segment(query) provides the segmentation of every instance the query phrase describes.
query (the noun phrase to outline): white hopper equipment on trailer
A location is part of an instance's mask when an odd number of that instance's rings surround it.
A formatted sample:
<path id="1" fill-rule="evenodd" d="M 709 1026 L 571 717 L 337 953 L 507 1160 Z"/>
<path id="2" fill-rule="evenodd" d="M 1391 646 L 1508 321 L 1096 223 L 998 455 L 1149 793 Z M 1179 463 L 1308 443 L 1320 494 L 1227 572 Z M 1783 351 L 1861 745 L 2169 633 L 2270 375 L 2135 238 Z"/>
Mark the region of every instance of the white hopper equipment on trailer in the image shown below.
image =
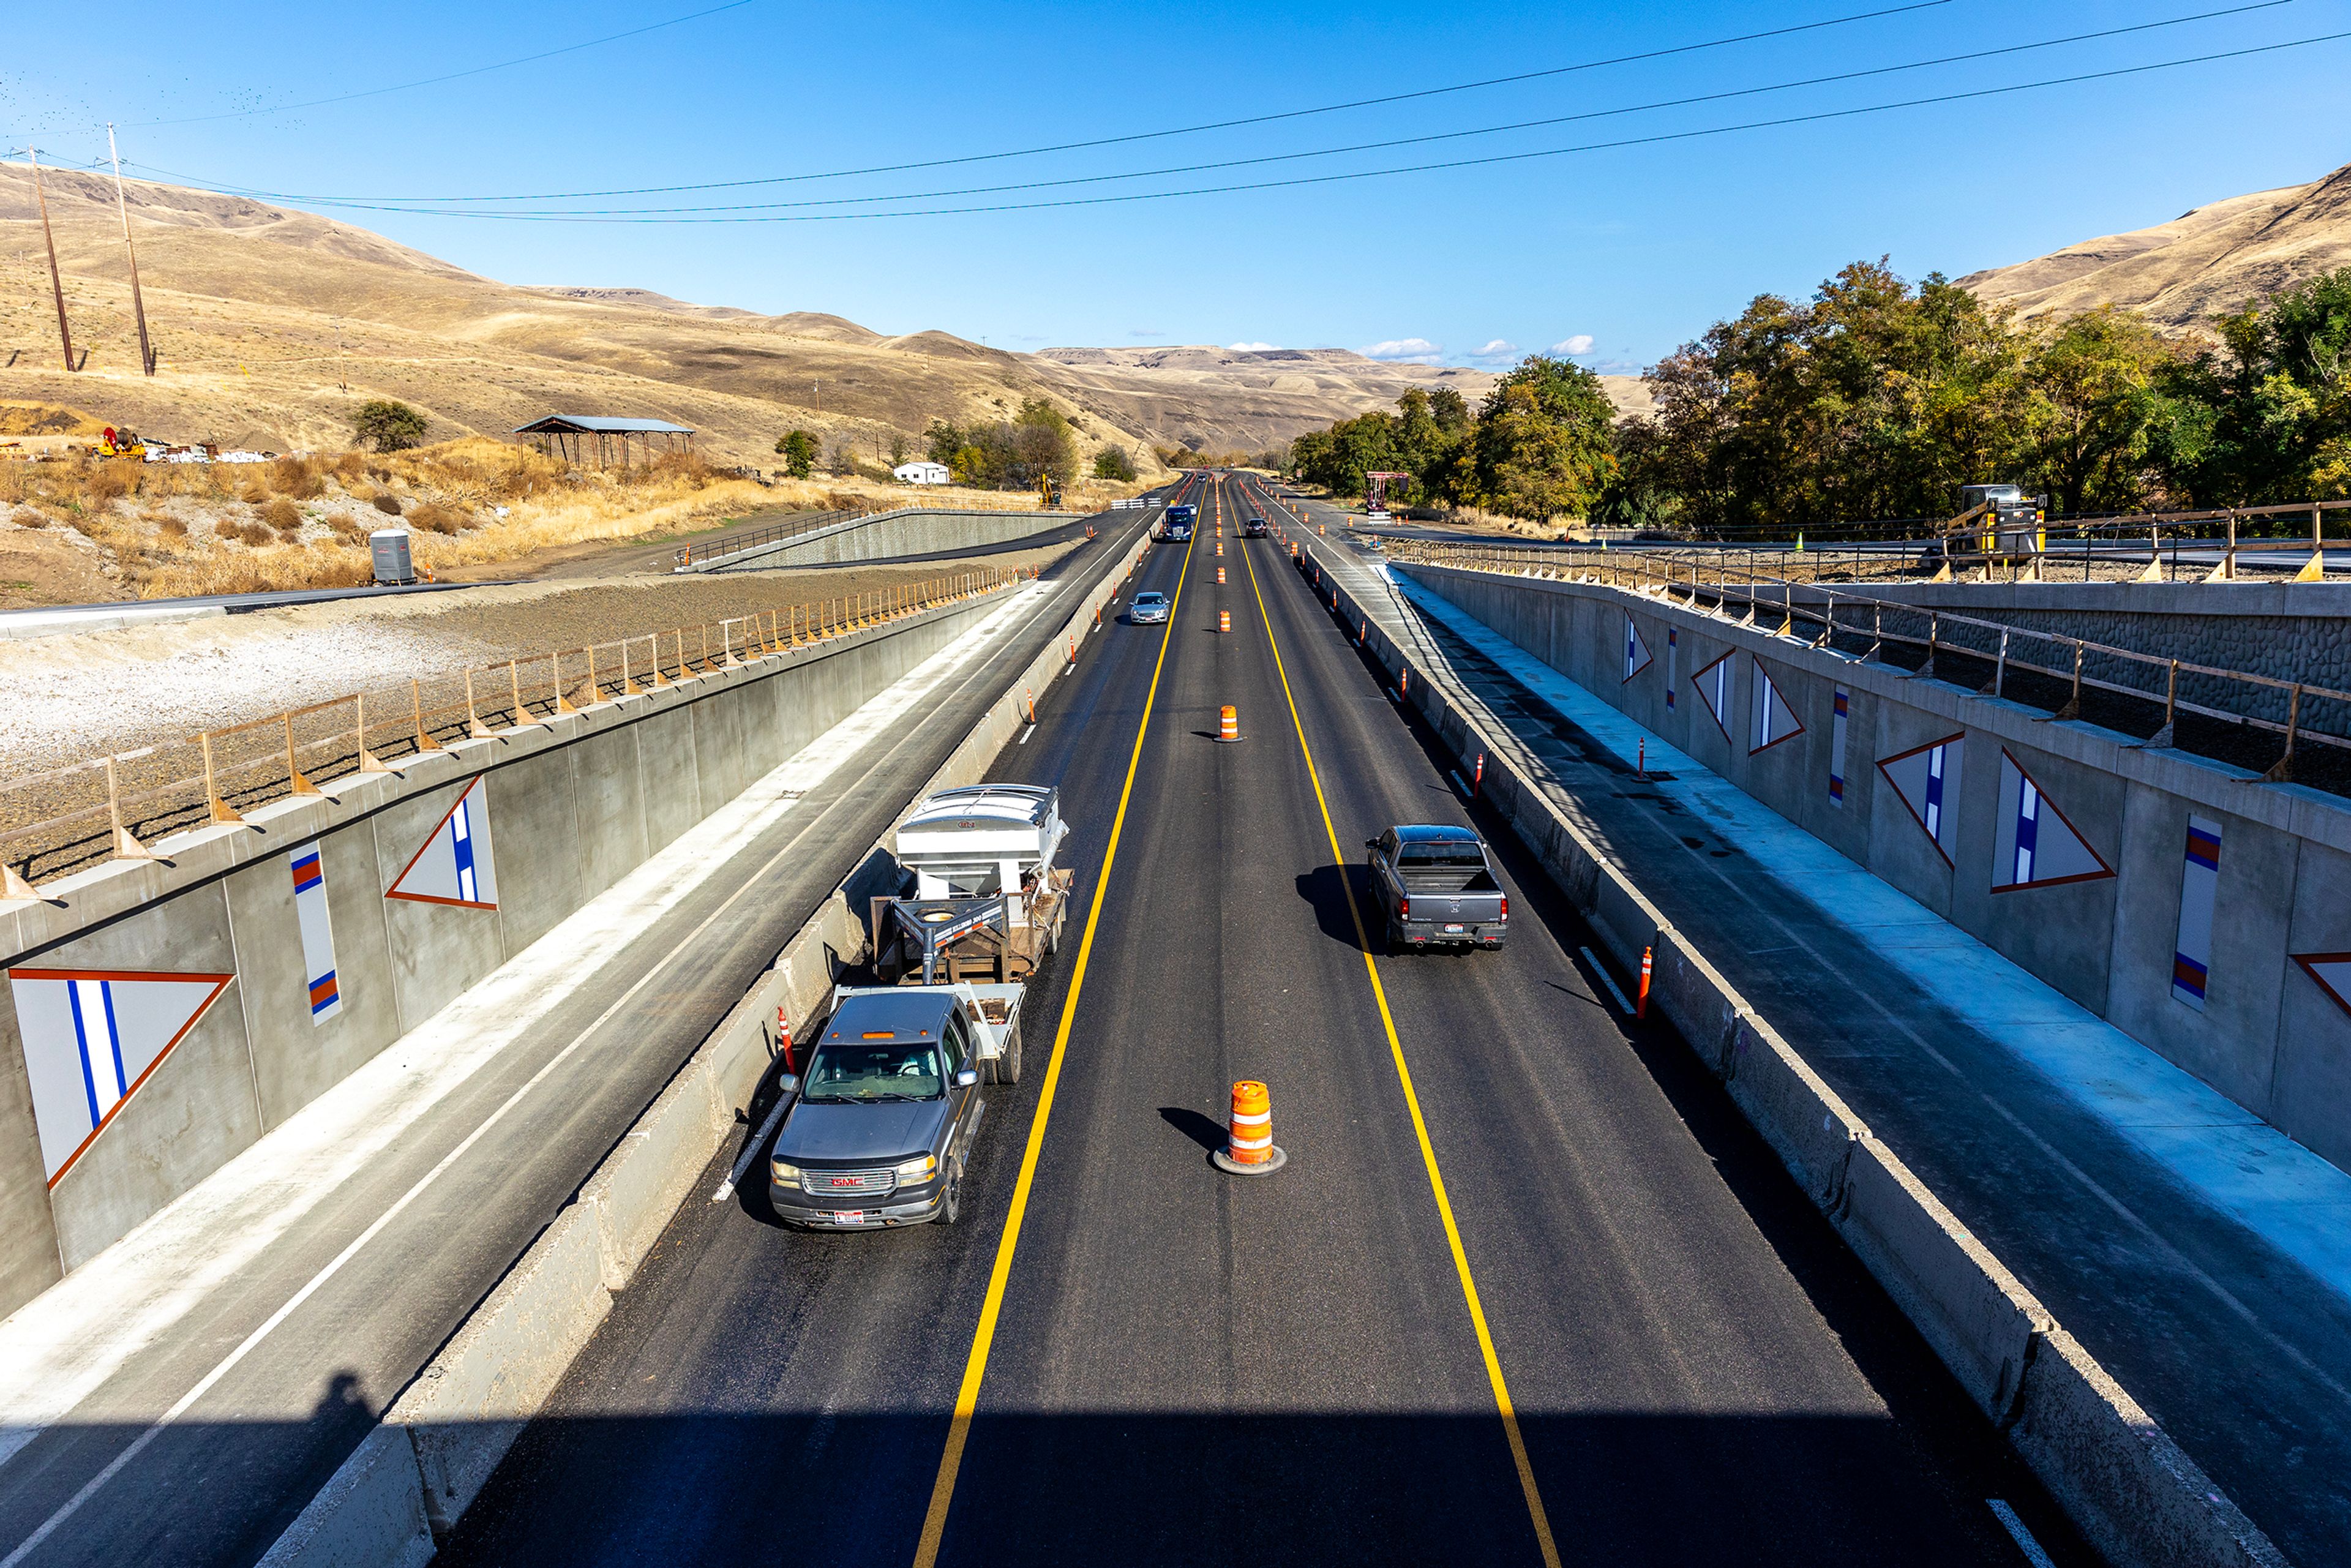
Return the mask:
<path id="1" fill-rule="evenodd" d="M 1058 789 L 1043 786 L 989 784 L 943 790 L 927 797 L 898 825 L 894 856 L 914 881 L 912 895 L 873 899 L 871 911 L 876 972 L 888 983 L 924 983 L 986 979 L 1001 984 L 1024 980 L 1058 946 L 1075 873 L 1053 862 L 1067 831 L 1058 813 Z"/>

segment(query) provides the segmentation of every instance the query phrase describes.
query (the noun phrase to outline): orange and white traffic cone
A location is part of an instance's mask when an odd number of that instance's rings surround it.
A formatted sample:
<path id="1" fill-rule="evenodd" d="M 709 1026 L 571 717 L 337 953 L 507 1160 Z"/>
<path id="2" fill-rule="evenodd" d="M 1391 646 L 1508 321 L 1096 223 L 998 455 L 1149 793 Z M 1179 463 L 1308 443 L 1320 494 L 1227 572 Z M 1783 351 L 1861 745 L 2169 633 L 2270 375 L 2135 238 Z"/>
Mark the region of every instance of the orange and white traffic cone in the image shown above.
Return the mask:
<path id="1" fill-rule="evenodd" d="M 1286 1164 L 1286 1153 L 1272 1143 L 1269 1091 L 1263 1082 L 1243 1080 L 1233 1084 L 1228 1147 L 1215 1152 L 1211 1158 L 1220 1170 L 1236 1176 L 1260 1176 L 1272 1174 Z"/>
<path id="2" fill-rule="evenodd" d="M 1230 623 L 1229 612 L 1220 611 L 1218 614 L 1218 625 L 1217 630 L 1221 632 L 1230 632 Z"/>
<path id="3" fill-rule="evenodd" d="M 1215 552 L 1217 557 L 1221 558 L 1224 553 L 1224 545 L 1219 539 L 1216 544 Z"/>
<path id="4" fill-rule="evenodd" d="M 1217 583 L 1221 586 L 1226 584 L 1226 569 L 1220 566 L 1217 570 Z"/>
<path id="5" fill-rule="evenodd" d="M 1224 705 L 1220 708 L 1218 741 L 1224 743 L 1238 742 L 1241 738 L 1238 726 L 1237 707 L 1231 705 Z"/>

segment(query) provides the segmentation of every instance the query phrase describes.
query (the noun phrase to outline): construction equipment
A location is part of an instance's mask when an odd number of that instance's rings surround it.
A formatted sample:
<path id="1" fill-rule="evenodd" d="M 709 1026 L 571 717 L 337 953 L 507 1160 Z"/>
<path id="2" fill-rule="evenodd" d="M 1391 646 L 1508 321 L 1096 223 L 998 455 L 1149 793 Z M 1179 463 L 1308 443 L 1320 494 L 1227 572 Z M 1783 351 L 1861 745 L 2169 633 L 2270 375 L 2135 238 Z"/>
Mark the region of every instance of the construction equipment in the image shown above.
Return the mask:
<path id="1" fill-rule="evenodd" d="M 1385 499 L 1386 484 L 1391 480 L 1407 480 L 1412 477 L 1409 474 L 1389 471 L 1370 471 L 1364 475 L 1367 485 L 1365 517 L 1366 522 L 1389 520 L 1389 514 Z"/>
<path id="2" fill-rule="evenodd" d="M 1049 470 L 1040 475 L 1039 486 L 1040 509 L 1056 509 L 1061 506 L 1063 497 L 1062 487 L 1058 478 Z"/>
<path id="3" fill-rule="evenodd" d="M 896 859 L 914 878 L 911 894 L 872 899 L 871 919 L 876 974 L 887 984 L 936 984 L 984 979 L 1005 985 L 1024 980 L 1058 947 L 1075 872 L 1054 867 L 1053 857 L 1067 831 L 1058 813 L 1058 790 L 1049 787 L 992 784 L 937 791 L 922 801 L 896 830 Z"/>
<path id="4" fill-rule="evenodd" d="M 149 450 L 142 439 L 133 432 L 107 425 L 102 432 L 99 455 L 110 457 L 144 457 Z"/>
<path id="5" fill-rule="evenodd" d="M 1963 511 L 1942 527 L 1944 554 L 1951 554 L 1965 535 L 1976 554 L 1989 561 L 2028 561 L 2046 551 L 2045 497 L 2026 496 L 2015 485 L 1971 485 L 1959 487 Z"/>

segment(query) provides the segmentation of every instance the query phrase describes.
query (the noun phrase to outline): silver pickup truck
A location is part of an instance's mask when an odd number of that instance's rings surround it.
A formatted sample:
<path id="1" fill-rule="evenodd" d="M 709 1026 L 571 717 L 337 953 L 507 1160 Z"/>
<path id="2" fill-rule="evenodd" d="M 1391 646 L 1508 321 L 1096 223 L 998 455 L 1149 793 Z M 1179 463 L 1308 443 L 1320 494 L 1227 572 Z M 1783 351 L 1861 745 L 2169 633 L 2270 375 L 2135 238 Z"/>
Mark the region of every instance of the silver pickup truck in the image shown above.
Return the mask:
<path id="1" fill-rule="evenodd" d="M 983 1074 L 1000 1084 L 1018 1082 L 1020 1058 L 1019 986 L 957 984 L 836 989 L 836 1008 L 816 1038 L 801 1071 L 780 1080 L 782 1092 L 793 1099 L 770 1155 L 769 1196 L 774 1215 L 789 1226 L 824 1229 L 885 1228 L 931 1222 L 953 1224 L 958 1217 L 964 1168 L 985 1107 L 979 1087 Z"/>
<path id="2" fill-rule="evenodd" d="M 1369 894 L 1384 924 L 1389 951 L 1438 946 L 1499 947 L 1508 930 L 1509 904 L 1481 841 L 1468 828 L 1439 825 L 1399 825 L 1369 841 Z"/>

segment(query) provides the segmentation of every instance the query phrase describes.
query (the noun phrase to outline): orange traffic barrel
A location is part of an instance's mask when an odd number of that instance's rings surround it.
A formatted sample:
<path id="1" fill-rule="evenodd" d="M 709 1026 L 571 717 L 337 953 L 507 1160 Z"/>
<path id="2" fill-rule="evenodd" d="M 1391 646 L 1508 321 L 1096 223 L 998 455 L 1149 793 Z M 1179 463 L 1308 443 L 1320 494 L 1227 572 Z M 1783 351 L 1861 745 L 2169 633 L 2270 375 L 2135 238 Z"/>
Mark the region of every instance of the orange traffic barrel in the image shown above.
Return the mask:
<path id="1" fill-rule="evenodd" d="M 1269 1090 L 1262 1082 L 1243 1081 L 1233 1083 L 1228 1146 L 1211 1156 L 1217 1166 L 1229 1174 L 1255 1176 L 1270 1174 L 1286 1163 L 1286 1154 L 1272 1143 Z"/>
<path id="2" fill-rule="evenodd" d="M 1218 629 L 1219 632 L 1229 632 L 1230 629 L 1229 611 L 1219 611 Z"/>
<path id="3" fill-rule="evenodd" d="M 1226 584 L 1226 569 L 1220 566 L 1217 570 L 1217 583 L 1221 586 Z"/>
<path id="4" fill-rule="evenodd" d="M 1237 707 L 1231 705 L 1225 705 L 1220 707 L 1219 732 L 1217 737 L 1219 742 L 1237 742 L 1241 738 L 1238 727 Z"/>
<path id="5" fill-rule="evenodd" d="M 1224 548 L 1223 544 L 1220 540 L 1216 543 L 1215 552 L 1217 557 L 1221 558 L 1224 553 Z"/>

